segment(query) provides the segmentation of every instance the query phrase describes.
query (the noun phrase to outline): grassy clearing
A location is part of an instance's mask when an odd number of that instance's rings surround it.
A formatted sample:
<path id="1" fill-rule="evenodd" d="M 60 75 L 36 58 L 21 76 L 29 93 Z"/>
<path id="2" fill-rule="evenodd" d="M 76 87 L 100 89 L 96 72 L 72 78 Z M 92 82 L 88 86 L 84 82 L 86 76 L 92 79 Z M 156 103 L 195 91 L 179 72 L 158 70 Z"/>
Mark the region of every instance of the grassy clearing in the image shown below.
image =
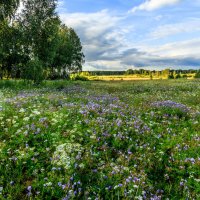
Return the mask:
<path id="1" fill-rule="evenodd" d="M 200 189 L 200 149 L 199 145 L 200 139 L 200 80 L 156 80 L 154 81 L 139 81 L 127 82 L 123 81 L 109 82 L 69 82 L 61 81 L 47 82 L 38 87 L 28 86 L 22 82 L 5 81 L 0 83 L 0 199 L 108 199 L 199 199 Z"/>

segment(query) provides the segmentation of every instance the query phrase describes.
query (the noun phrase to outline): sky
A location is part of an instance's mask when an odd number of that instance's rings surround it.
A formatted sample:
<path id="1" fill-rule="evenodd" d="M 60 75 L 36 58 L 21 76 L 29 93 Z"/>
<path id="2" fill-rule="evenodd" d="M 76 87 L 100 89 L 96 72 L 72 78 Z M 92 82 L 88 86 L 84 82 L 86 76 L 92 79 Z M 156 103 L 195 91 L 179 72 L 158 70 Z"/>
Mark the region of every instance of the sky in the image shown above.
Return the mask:
<path id="1" fill-rule="evenodd" d="M 200 0 L 59 0 L 57 11 L 63 23 L 70 27 L 74 28 L 81 40 L 83 47 L 83 51 L 85 55 L 85 63 L 82 70 L 115 70 L 140 69 L 138 68 L 160 70 L 165 68 L 180 69 L 200 69 Z"/>

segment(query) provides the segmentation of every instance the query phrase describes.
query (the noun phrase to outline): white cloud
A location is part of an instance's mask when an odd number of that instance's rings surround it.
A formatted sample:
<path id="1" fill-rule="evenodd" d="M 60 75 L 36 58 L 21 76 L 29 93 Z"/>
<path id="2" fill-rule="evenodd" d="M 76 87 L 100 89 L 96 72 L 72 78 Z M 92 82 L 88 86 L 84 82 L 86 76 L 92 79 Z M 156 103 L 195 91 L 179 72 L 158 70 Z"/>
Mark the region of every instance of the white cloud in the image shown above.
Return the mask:
<path id="1" fill-rule="evenodd" d="M 97 60 L 99 61 L 86 62 L 84 67 L 86 71 L 87 70 L 98 70 L 113 71 L 111 70 L 118 71 L 128 69 L 128 67 L 129 66 L 125 65 L 124 64 L 122 69 L 122 64 L 120 60 L 107 61 L 105 60 Z"/>
<path id="2" fill-rule="evenodd" d="M 138 6 L 134 7 L 130 12 L 134 12 L 140 10 L 151 11 L 162 8 L 162 7 L 169 6 L 173 5 L 181 1 L 182 0 L 146 0 L 146 1 Z"/>
<path id="3" fill-rule="evenodd" d="M 74 28 L 75 29 L 79 32 L 79 30 L 84 31 L 84 35 L 91 38 L 95 38 L 100 36 L 107 30 L 115 26 L 117 22 L 118 22 L 120 18 L 116 17 L 110 15 L 107 10 L 103 10 L 95 13 L 69 13 L 61 14 L 60 16 L 62 21 L 69 26 Z"/>
<path id="4" fill-rule="evenodd" d="M 200 59 L 200 53 L 199 55 L 200 49 L 200 38 L 197 38 L 188 40 L 185 41 L 169 43 L 161 46 L 159 46 L 152 48 L 147 48 L 146 46 L 146 50 L 152 52 L 150 53 L 159 55 L 158 54 L 163 57 L 183 57 L 181 58 L 188 57 L 192 57 Z M 200 66 L 200 63 L 199 64 Z"/>
<path id="5" fill-rule="evenodd" d="M 128 27 L 124 28 L 119 25 L 119 23 L 123 18 L 111 15 L 107 10 L 103 10 L 95 13 L 69 13 L 61 14 L 61 18 L 64 23 L 70 27 L 74 28 L 80 37 L 83 45 L 84 52 L 86 56 L 86 60 L 91 61 L 105 59 L 109 59 L 109 57 L 113 57 L 112 58 L 118 54 L 118 50 L 123 46 L 125 42 L 124 35 L 130 31 Z"/>
<path id="6" fill-rule="evenodd" d="M 84 53 L 86 57 L 86 62 L 83 68 L 85 70 L 125 70 L 134 67 L 143 67 L 150 66 L 147 68 L 155 68 L 159 66 L 165 67 L 170 66 L 177 67 L 192 66 L 196 67 L 200 65 L 200 56 L 198 56 L 198 52 L 200 52 L 200 39 L 196 39 L 189 41 L 172 43 L 164 45 L 151 46 L 146 43 L 141 47 L 143 41 L 131 40 L 131 38 L 137 31 L 136 26 L 132 24 L 128 26 L 125 17 L 121 17 L 114 15 L 107 10 L 103 10 L 95 13 L 64 13 L 60 15 L 63 23 L 75 29 L 81 39 L 83 46 Z M 149 40 L 158 39 L 186 31 L 194 30 L 199 31 L 200 19 L 196 18 L 191 19 L 191 24 L 187 18 L 187 22 L 171 24 L 155 27 L 155 31 L 150 34 Z M 159 20 L 164 16 L 157 16 Z M 186 26 L 188 30 L 184 30 Z M 190 24 L 188 27 L 186 23 Z"/>
<path id="7" fill-rule="evenodd" d="M 174 35 L 178 34 L 189 33 L 200 31 L 200 19 L 190 19 L 190 21 L 186 21 L 181 23 L 168 24 L 157 27 L 154 31 L 149 34 L 150 38 L 153 39 L 158 39 L 163 38 Z"/>

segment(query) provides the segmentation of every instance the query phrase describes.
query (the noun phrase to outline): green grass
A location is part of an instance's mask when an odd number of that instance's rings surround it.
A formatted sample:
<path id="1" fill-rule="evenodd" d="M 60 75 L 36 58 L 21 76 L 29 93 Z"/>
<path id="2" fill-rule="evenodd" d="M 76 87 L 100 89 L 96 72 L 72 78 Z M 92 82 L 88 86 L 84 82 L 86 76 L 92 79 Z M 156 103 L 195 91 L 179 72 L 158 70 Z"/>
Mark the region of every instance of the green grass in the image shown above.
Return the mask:
<path id="1" fill-rule="evenodd" d="M 200 80 L 155 80 L 149 81 L 84 82 L 48 81 L 39 86 L 32 86 L 22 81 L 0 81 L 0 199 L 12 200 L 23 199 L 107 199 L 175 199 L 200 199 L 200 149 L 199 145 L 200 137 Z"/>

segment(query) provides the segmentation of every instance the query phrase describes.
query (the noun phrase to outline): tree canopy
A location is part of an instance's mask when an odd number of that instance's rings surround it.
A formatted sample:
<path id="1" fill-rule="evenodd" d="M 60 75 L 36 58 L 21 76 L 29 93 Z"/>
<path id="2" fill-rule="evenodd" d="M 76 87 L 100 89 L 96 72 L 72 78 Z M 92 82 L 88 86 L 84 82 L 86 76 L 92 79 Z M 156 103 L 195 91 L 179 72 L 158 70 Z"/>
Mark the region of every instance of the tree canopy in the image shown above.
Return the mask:
<path id="1" fill-rule="evenodd" d="M 8 77 L 23 78 L 31 80 L 38 83 L 45 79 L 45 78 L 54 77 L 55 73 L 59 76 L 71 72 L 81 71 L 84 60 L 84 56 L 80 39 L 75 31 L 71 28 L 64 24 L 63 25 L 56 12 L 57 0 L 29 0 L 23 1 L 24 7 L 20 14 L 12 18 L 19 4 L 19 1 L 10 0 L 1 2 L 1 19 L 0 38 L 1 42 L 0 47 L 0 77 L 4 76 Z"/>
<path id="2" fill-rule="evenodd" d="M 1 0 L 0 3 L 0 21 L 2 21 L 9 17 L 10 19 L 13 16 L 19 5 L 20 1 L 21 0 Z"/>

